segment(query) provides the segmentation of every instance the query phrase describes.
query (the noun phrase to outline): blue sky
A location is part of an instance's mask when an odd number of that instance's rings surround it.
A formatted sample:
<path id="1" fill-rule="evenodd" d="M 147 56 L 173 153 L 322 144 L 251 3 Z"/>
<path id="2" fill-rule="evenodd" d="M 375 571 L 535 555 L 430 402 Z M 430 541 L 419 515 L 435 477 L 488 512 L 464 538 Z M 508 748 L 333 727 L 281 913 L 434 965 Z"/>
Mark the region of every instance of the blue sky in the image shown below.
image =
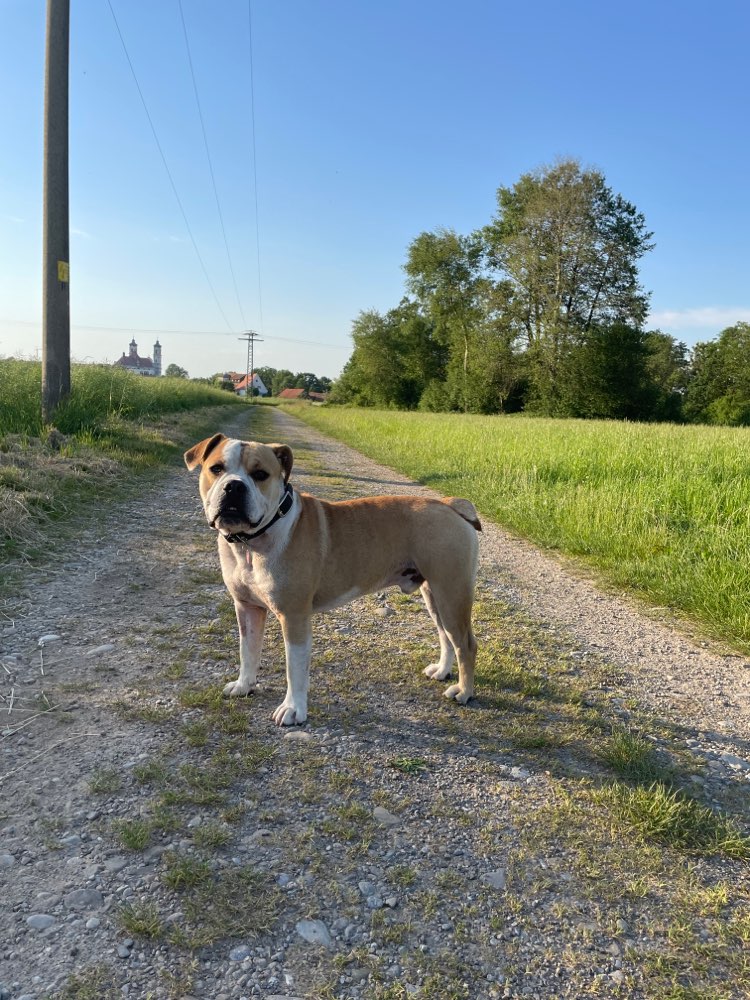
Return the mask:
<path id="1" fill-rule="evenodd" d="M 644 212 L 657 246 L 642 262 L 641 281 L 652 294 L 652 324 L 692 345 L 750 314 L 750 215 L 747 44 L 750 33 L 750 5 L 742 2 L 538 2 L 534 4 L 430 0 L 252 0 L 253 63 L 258 215 L 253 182 L 248 0 L 181 0 L 240 303 L 235 295 L 213 191 L 190 72 L 178 0 L 111 0 L 181 201 L 222 310 L 204 277 L 140 101 L 106 0 L 71 0 L 70 141 L 72 352 L 77 359 L 115 360 L 134 334 L 143 355 L 159 336 L 166 364 L 175 361 L 195 376 L 244 367 L 243 327 L 261 333 L 255 362 L 335 377 L 349 356 L 351 320 L 364 308 L 391 309 L 404 293 L 402 265 L 408 243 L 423 230 L 444 226 L 466 233 L 490 220 L 497 188 L 562 155 L 602 169 L 610 185 Z M 0 136 L 0 355 L 33 355 L 41 345 L 41 224 L 45 0 L 0 0 Z"/>

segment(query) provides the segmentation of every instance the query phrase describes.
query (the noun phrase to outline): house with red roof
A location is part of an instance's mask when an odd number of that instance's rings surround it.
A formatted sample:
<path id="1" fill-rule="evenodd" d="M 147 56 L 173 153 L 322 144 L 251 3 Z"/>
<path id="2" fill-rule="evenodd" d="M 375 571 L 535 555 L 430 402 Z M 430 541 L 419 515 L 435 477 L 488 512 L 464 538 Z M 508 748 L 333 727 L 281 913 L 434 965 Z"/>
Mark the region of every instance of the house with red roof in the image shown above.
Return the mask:
<path id="1" fill-rule="evenodd" d="M 248 379 L 247 373 L 232 372 L 224 373 L 224 379 L 232 382 L 235 393 L 241 396 L 247 395 Z M 259 395 L 264 396 L 268 395 L 269 391 L 257 373 L 254 372 L 248 377 L 253 390 L 257 391 Z"/>

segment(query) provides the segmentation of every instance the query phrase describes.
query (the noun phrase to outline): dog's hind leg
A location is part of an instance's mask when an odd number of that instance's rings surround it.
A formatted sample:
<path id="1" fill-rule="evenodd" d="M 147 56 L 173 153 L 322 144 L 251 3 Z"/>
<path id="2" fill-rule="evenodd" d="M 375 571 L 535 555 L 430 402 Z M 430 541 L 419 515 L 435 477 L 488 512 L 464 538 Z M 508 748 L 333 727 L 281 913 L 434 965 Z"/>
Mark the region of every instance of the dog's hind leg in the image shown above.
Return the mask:
<path id="1" fill-rule="evenodd" d="M 455 700 L 460 704 L 465 704 L 473 697 L 474 689 L 474 676 L 477 647 L 476 639 L 469 623 L 462 636 L 460 632 L 453 633 L 449 631 L 449 635 L 456 648 L 458 663 L 458 683 L 450 686 L 444 691 L 444 696 Z"/>
<path id="2" fill-rule="evenodd" d="M 454 649 L 443 627 L 439 612 L 429 585 L 425 580 L 420 589 L 427 609 L 437 629 L 440 645 L 440 658 L 438 662 L 428 665 L 423 671 L 426 676 L 436 680 L 444 680 L 450 677 L 455 657 Z"/>
<path id="3" fill-rule="evenodd" d="M 474 673 L 477 649 L 477 643 L 471 627 L 471 612 L 473 600 L 473 579 L 457 593 L 453 585 L 449 593 L 434 583 L 430 587 L 431 598 L 440 622 L 440 627 L 449 641 L 458 661 L 458 683 L 450 685 L 444 692 L 445 697 L 455 700 L 461 704 L 465 704 L 473 697 L 474 687 Z"/>
<path id="4" fill-rule="evenodd" d="M 227 683 L 223 690 L 224 697 L 234 697 L 245 696 L 256 685 L 267 615 L 266 608 L 235 601 L 235 610 L 238 623 L 240 640 L 240 671 L 237 680 Z"/>

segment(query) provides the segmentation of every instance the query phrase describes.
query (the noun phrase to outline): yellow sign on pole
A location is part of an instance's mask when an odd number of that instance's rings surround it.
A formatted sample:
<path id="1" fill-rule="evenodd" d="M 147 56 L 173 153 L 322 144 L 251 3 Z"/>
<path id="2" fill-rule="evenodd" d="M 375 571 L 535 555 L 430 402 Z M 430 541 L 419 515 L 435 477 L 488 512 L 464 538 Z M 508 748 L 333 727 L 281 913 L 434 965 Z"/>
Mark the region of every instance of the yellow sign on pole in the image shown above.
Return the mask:
<path id="1" fill-rule="evenodd" d="M 58 260 L 57 264 L 58 274 L 58 281 L 62 283 L 69 283 L 70 273 L 70 266 L 68 262 Z"/>

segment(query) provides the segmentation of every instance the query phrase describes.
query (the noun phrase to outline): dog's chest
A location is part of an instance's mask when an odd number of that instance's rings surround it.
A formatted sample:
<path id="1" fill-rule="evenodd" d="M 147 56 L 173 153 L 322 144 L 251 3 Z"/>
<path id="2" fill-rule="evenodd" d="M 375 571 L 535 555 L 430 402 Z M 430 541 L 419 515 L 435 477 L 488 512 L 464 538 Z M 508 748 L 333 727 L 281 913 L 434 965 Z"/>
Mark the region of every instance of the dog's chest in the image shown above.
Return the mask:
<path id="1" fill-rule="evenodd" d="M 249 601 L 260 604 L 272 609 L 276 604 L 276 586 L 273 573 L 267 564 L 266 560 L 254 553 L 248 548 L 244 548 L 237 554 L 230 572 L 225 574 L 225 582 L 233 596 L 243 601 Z"/>

